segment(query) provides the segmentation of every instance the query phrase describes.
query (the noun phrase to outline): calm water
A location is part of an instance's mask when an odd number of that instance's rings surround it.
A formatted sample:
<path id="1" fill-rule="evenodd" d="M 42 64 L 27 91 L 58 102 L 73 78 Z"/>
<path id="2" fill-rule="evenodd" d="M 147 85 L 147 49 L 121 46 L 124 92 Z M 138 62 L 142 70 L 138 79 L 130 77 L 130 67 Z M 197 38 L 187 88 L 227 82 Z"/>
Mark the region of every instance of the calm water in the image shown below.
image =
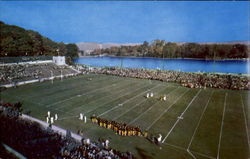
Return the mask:
<path id="1" fill-rule="evenodd" d="M 207 72 L 228 73 L 241 73 L 245 74 L 248 73 L 248 67 L 250 67 L 250 65 L 249 61 L 243 60 L 229 60 L 221 61 L 203 60 L 181 59 L 170 59 L 148 58 L 141 58 L 121 57 L 85 57 L 81 58 L 75 59 L 75 63 L 82 64 L 86 64 L 86 65 L 103 67 L 108 66 L 113 66 L 131 68 L 139 68 L 154 69 L 171 70 L 191 72 Z"/>

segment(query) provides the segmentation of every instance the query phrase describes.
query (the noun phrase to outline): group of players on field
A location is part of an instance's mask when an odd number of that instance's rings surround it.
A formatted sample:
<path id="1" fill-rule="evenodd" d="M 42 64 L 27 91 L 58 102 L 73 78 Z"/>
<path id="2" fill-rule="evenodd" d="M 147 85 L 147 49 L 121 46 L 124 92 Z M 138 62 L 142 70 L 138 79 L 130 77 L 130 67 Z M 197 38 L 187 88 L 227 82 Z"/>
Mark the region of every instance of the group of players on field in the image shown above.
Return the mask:
<path id="1" fill-rule="evenodd" d="M 142 136 L 147 137 L 148 134 L 147 131 L 143 132 L 141 130 L 138 126 L 134 126 L 128 125 L 125 123 L 119 123 L 115 121 L 111 121 L 97 117 L 94 115 L 90 118 L 92 122 L 97 124 L 102 127 L 109 129 L 112 129 L 117 134 L 123 136 Z"/>

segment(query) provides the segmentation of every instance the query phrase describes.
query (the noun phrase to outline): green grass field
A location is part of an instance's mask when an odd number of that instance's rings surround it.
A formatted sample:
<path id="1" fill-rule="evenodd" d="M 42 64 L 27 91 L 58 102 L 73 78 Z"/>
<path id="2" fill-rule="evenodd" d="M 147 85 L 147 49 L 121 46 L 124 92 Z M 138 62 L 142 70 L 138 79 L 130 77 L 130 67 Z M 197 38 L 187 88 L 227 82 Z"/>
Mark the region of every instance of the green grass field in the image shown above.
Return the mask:
<path id="1" fill-rule="evenodd" d="M 32 116 L 45 121 L 47 113 L 50 110 L 52 114 L 57 113 L 60 119 L 54 124 L 77 133 L 77 130 L 83 130 L 85 136 L 89 137 L 93 141 L 97 141 L 99 137 L 109 139 L 110 141 L 110 146 L 121 151 L 131 151 L 139 158 L 159 158 L 166 159 L 170 158 L 177 159 L 189 158 L 204 159 L 246 159 L 250 157 L 248 152 L 249 146 L 247 125 L 249 108 L 248 97 L 249 91 L 237 91 L 218 89 L 192 89 L 180 86 L 179 84 L 113 76 L 89 74 L 62 80 L 56 80 L 53 84 L 49 81 L 41 83 L 37 83 L 11 88 L 1 92 L 1 96 L 2 100 L 12 102 L 23 101 L 24 112 L 30 110 Z M 103 118 L 140 126 L 142 130 L 148 130 L 148 132 L 155 135 L 162 134 L 163 143 L 159 146 L 150 142 L 143 137 L 138 137 L 132 136 L 128 137 L 118 136 L 111 130 L 105 129 L 88 121 L 85 125 L 83 121 L 78 120 L 79 113 L 83 113 L 89 117 L 94 114 Z M 144 96 L 149 90 L 155 94 L 154 98 L 146 99 Z M 163 94 L 167 94 L 167 101 L 160 101 L 156 98 Z M 92 81 L 87 79 L 92 77 Z"/>

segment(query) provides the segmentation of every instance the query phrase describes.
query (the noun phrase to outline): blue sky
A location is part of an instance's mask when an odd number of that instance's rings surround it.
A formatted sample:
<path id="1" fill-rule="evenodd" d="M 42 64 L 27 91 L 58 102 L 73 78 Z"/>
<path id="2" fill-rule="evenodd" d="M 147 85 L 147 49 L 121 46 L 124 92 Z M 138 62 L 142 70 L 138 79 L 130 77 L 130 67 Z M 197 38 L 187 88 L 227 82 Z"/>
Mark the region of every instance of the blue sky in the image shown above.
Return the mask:
<path id="1" fill-rule="evenodd" d="M 85 1 L 42 1 L 38 2 L 26 1 L 21 2 L 15 1 L 0 1 L 0 20 L 8 24 L 21 26 L 26 29 L 34 30 L 49 38 L 58 42 L 74 43 L 77 42 L 107 42 L 130 43 L 143 42 L 144 40 L 151 41 L 155 39 L 160 39 L 175 42 L 207 42 L 234 41 L 238 40 L 245 41 L 250 39 L 249 30 L 249 2 L 211 2 L 172 2 L 168 1 L 164 2 L 154 1 L 135 2 L 129 1 L 105 1 L 99 2 L 95 1 L 91 2 Z"/>

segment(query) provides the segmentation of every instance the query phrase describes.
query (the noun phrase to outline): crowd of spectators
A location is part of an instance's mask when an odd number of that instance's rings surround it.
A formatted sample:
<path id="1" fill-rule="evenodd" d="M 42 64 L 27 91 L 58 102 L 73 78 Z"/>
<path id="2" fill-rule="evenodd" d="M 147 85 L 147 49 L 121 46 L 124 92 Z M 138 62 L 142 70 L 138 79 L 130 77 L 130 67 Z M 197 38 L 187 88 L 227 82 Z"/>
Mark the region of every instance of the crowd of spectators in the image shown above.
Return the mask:
<path id="1" fill-rule="evenodd" d="M 52 57 L 50 56 L 17 56 L 15 57 L 1 57 L 0 59 L 0 63 L 14 63 L 27 62 L 42 61 L 48 60 L 52 60 Z"/>
<path id="2" fill-rule="evenodd" d="M 52 63 L 46 63 L 44 64 L 22 64 L 4 65 L 0 66 L 0 84 L 9 84 L 15 82 L 30 80 L 35 79 L 39 79 L 48 78 L 52 76 L 59 76 L 62 74 L 63 76 L 69 74 L 76 74 L 77 72 L 69 67 L 67 66 L 57 66 L 56 64 Z"/>
<path id="3" fill-rule="evenodd" d="M 85 138 L 80 142 L 71 137 L 70 130 L 65 137 L 53 131 L 51 127 L 46 128 L 35 122 L 28 120 L 23 119 L 19 117 L 9 117 L 14 114 L 9 114 L 10 111 L 6 111 L 7 109 L 14 108 L 16 104 L 6 103 L 0 102 L 0 121 L 1 129 L 0 133 L 1 141 L 23 155 L 28 158 L 40 158 L 69 159 L 121 159 L 119 158 L 127 159 L 131 159 L 135 157 L 129 152 L 120 152 L 116 150 L 112 149 L 106 145 L 101 141 L 97 143 L 90 142 L 90 139 Z M 1 157 L 5 158 L 7 156 L 1 156 L 8 153 L 0 154 L 0 158 Z"/>
<path id="4" fill-rule="evenodd" d="M 140 78 L 142 79 L 159 80 L 169 82 L 175 82 L 179 83 L 184 86 L 192 88 L 204 88 L 208 87 L 215 88 L 231 89 L 240 90 L 249 90 L 250 86 L 249 76 L 245 75 L 235 74 L 230 74 L 208 73 L 203 73 L 199 72 L 195 73 L 190 72 L 170 71 L 160 70 L 138 69 L 127 68 L 105 67 L 97 67 L 79 66 L 75 66 L 83 73 L 88 73 L 103 74 L 119 76 L 126 77 Z"/>
<path id="5" fill-rule="evenodd" d="M 111 148 L 105 146 L 104 142 L 99 141 L 101 142 L 100 143 L 92 144 L 88 142 L 88 139 L 84 139 L 86 140 L 82 140 L 82 141 L 80 144 L 72 141 L 65 146 L 61 151 L 61 155 L 63 158 L 72 159 L 84 158 L 89 159 L 121 159 L 119 158 L 126 159 L 132 159 L 135 157 L 129 152 L 121 152 Z"/>

